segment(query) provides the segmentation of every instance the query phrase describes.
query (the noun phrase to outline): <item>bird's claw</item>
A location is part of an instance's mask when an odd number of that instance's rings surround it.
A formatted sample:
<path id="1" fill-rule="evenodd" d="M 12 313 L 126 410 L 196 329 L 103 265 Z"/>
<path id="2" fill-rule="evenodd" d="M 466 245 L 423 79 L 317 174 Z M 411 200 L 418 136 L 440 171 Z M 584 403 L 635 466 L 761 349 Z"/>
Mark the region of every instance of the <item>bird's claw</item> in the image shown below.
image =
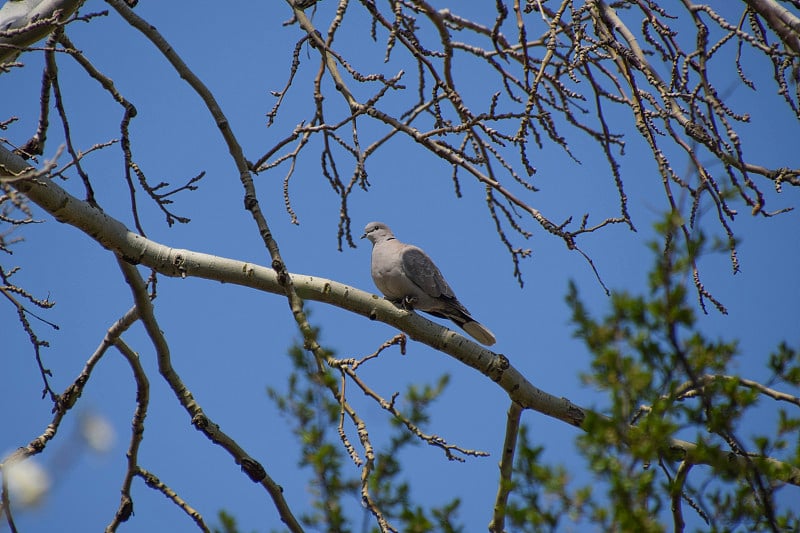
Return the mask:
<path id="1" fill-rule="evenodd" d="M 392 300 L 395 305 L 405 310 L 409 311 L 413 311 L 414 307 L 418 300 L 416 297 L 410 296 L 406 296 L 400 299 Z"/>
<path id="2" fill-rule="evenodd" d="M 403 307 L 407 310 L 413 310 L 418 300 L 416 297 L 411 296 L 407 296 L 403 298 Z"/>

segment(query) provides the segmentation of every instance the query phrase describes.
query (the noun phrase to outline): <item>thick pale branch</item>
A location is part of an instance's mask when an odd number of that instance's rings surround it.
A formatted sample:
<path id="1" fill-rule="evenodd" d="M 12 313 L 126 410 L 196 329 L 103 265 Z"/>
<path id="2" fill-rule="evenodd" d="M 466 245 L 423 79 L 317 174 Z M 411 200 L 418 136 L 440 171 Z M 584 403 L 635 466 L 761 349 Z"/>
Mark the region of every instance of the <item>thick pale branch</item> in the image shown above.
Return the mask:
<path id="1" fill-rule="evenodd" d="M 506 356 L 494 353 L 450 330 L 413 313 L 398 308 L 385 299 L 346 285 L 319 277 L 291 274 L 293 284 L 300 298 L 324 302 L 401 329 L 414 339 L 453 357 L 490 378 L 506 391 L 510 398 L 522 406 L 581 428 L 589 411 L 574 404 L 565 398 L 559 398 L 534 386 L 512 365 Z M 145 265 L 164 275 L 176 277 L 196 277 L 236 284 L 283 295 L 284 289 L 275 270 L 254 264 L 187 250 L 171 248 L 131 232 L 119 221 L 74 197 L 51 180 L 14 181 L 13 186 L 61 222 L 75 226 L 126 261 Z M 672 438 L 668 446 L 678 457 L 703 464 L 710 460 L 698 455 L 698 445 Z M 800 469 L 769 458 L 750 458 L 755 463 L 762 462 L 781 469 L 782 480 L 800 486 Z M 18 173 L 28 170 L 26 162 L 0 146 L 0 161 L 8 172 Z M 737 466 L 744 475 L 747 470 L 745 458 L 719 451 L 720 457 L 725 456 L 729 464 Z M 636 428 L 631 428 L 631 439 L 640 437 Z"/>

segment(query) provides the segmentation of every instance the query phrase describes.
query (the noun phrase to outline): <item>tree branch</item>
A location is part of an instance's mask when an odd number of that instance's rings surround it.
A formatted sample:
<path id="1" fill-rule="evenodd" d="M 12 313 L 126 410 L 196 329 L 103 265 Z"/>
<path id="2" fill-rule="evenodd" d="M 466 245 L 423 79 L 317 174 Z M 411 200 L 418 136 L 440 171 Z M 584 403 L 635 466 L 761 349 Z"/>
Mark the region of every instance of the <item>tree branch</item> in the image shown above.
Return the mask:
<path id="1" fill-rule="evenodd" d="M 504 389 L 512 400 L 523 406 L 582 429 L 589 410 L 579 407 L 565 398 L 552 395 L 534 386 L 512 365 L 506 356 L 494 353 L 451 330 L 430 321 L 414 313 L 399 309 L 387 300 L 361 290 L 327 279 L 299 274 L 289 274 L 299 297 L 326 303 L 396 327 L 410 335 L 414 339 L 450 356 L 482 373 Z M 76 227 L 127 262 L 145 265 L 166 276 L 185 278 L 189 276 L 235 284 L 285 296 L 284 286 L 275 270 L 254 264 L 183 249 L 171 248 L 131 232 L 119 221 L 74 197 L 51 180 L 13 181 L 13 186 L 59 221 Z M 714 463 L 709 458 L 725 461 L 744 475 L 748 470 L 748 461 L 775 469 L 782 480 L 800 486 L 800 468 L 766 457 L 744 457 L 719 451 L 701 450 L 697 444 L 671 438 L 665 446 L 676 458 L 702 464 Z M 18 173 L 28 170 L 27 162 L 0 146 L 0 161 L 5 161 L 7 171 Z M 137 290 L 137 306 L 153 309 L 143 290 Z M 147 329 L 159 346 L 161 334 L 154 321 Z M 629 430 L 629 440 L 648 437 L 632 426 Z"/>
<path id="2" fill-rule="evenodd" d="M 774 31 L 785 45 L 789 49 L 796 54 L 800 55 L 800 19 L 785 8 L 773 0 L 745 0 L 748 6 L 755 12 L 765 19 L 770 28 Z"/>
<path id="3" fill-rule="evenodd" d="M 493 513 L 488 529 L 493 533 L 502 533 L 505 529 L 505 520 L 508 497 L 512 489 L 512 483 L 511 479 L 521 416 L 523 410 L 520 405 L 512 401 L 507 414 L 507 420 L 501 460 L 499 465 L 500 477 Z"/>
<path id="4" fill-rule="evenodd" d="M 271 496 L 282 520 L 292 532 L 301 532 L 302 528 L 293 515 L 283 495 L 283 490 L 268 474 L 262 465 L 251 456 L 206 415 L 189 390 L 184 384 L 172 366 L 169 346 L 156 320 L 152 303 L 147 293 L 145 284 L 136 267 L 121 259 L 118 254 L 118 263 L 130 288 L 143 325 L 152 343 L 157 355 L 159 372 L 167 382 L 180 403 L 191 417 L 191 423 L 211 441 L 219 445 L 228 452 L 251 480 L 263 486 Z"/>

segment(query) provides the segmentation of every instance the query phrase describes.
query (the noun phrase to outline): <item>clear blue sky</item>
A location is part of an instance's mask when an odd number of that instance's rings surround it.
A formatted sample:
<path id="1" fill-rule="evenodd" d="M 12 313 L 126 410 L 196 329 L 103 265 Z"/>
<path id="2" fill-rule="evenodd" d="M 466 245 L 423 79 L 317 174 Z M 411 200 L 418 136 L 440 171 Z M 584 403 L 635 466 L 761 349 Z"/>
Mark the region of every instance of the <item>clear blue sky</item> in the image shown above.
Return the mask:
<path id="1" fill-rule="evenodd" d="M 573 339 L 564 298 L 568 281 L 574 279 L 591 310 L 602 311 L 608 302 L 585 260 L 536 226 L 527 244 L 534 254 L 523 263 L 524 289 L 513 280 L 511 263 L 485 208 L 483 187 L 463 176 L 461 199 L 455 199 L 449 170 L 413 143 L 400 140 L 381 149 L 368 163 L 370 191 L 355 191 L 349 204 L 356 237 L 371 219 L 387 222 L 400 239 L 419 245 L 434 258 L 463 303 L 498 336 L 496 348 L 537 386 L 581 405 L 602 407 L 602 397 L 582 384 L 578 374 L 588 368 L 586 349 Z M 234 166 L 207 110 L 148 42 L 111 12 L 109 17 L 70 26 L 70 38 L 139 110 L 131 128 L 136 160 L 153 182 L 180 183 L 203 170 L 207 172 L 199 191 L 175 197 L 174 211 L 193 222 L 168 228 L 159 213 L 141 193 L 138 198 L 149 237 L 164 244 L 267 265 L 269 260 L 249 215 L 242 208 L 242 192 Z M 265 392 L 267 386 L 283 390 L 290 369 L 285 350 L 298 336 L 284 298 L 202 280 L 161 278 L 155 310 L 171 347 L 174 366 L 208 415 L 264 465 L 298 515 L 307 509 L 306 474 L 297 469 L 297 445 Z M 318 63 L 315 50 L 301 50 L 302 69 L 275 125 L 267 130 L 265 116 L 286 79 L 293 45 L 301 35 L 299 27 L 279 24 L 291 16 L 283 3 L 140 3 L 137 12 L 155 25 L 215 94 L 251 161 L 311 115 L 311 85 Z M 405 357 L 392 350 L 361 370 L 362 377 L 385 396 L 448 372 L 453 379 L 426 429 L 462 446 L 488 451 L 492 457 L 450 463 L 435 449 L 420 445 L 406 455 L 413 496 L 432 505 L 450 500 L 455 486 L 463 502 L 459 516 L 469 531 L 484 531 L 491 515 L 508 400 L 502 390 L 478 373 L 421 344 L 412 342 Z M 109 522 L 118 505 L 136 393 L 128 366 L 119 354 L 110 351 L 96 368 L 79 404 L 38 461 L 51 473 L 53 486 L 39 507 L 15 515 L 20 531 L 99 530 Z M 52 344 L 42 352 L 56 392 L 71 384 L 112 323 L 131 306 L 131 295 L 110 254 L 84 235 L 37 210 L 38 223 L 18 233 L 26 239 L 2 260 L 4 267 L 21 266 L 17 284 L 58 304 L 43 316 L 60 326 L 59 332 L 34 322 L 37 332 Z M 750 216 L 747 207 L 738 204 L 740 214 L 731 226 L 740 238 L 741 273 L 733 276 L 725 255 L 705 258 L 700 268 L 706 287 L 729 308 L 730 314 L 702 316 L 703 329 L 711 335 L 741 338 L 740 373 L 756 380 L 766 375 L 763 362 L 781 339 L 798 344 L 800 307 L 800 214 L 793 212 L 771 219 Z M 151 401 L 139 463 L 159 476 L 214 524 L 217 510 L 224 508 L 237 518 L 243 531 L 265 531 L 282 526 L 266 493 L 241 474 L 228 455 L 198 433 L 157 373 L 154 353 L 138 325 L 123 337 L 140 355 L 151 381 Z M 337 252 L 336 231 L 339 202 L 319 170 L 318 151 L 311 149 L 301 159 L 289 188 L 300 225 L 292 225 L 282 203 L 283 167 L 256 177 L 261 203 L 291 272 L 330 278 L 371 292 L 368 242 Z M 652 258 L 645 245 L 665 203 L 658 173 L 647 148 L 631 135 L 622 169 L 637 234 L 617 225 L 580 240 L 609 288 L 643 292 Z M 580 166 L 549 142 L 535 156 L 537 193 L 525 197 L 556 222 L 589 211 L 592 223 L 617 214 L 618 202 L 609 169 L 590 142 L 565 127 Z M 5 454 L 42 433 L 51 418 L 49 400 L 39 400 L 42 385 L 26 334 L 18 327 L 14 308 L 0 302 L 0 453 Z M 759 82 L 757 93 L 739 85 L 733 94 L 740 111 L 753 113 L 753 124 L 742 130 L 748 152 L 765 165 L 798 167 L 797 121 L 779 100 L 766 68 L 750 63 L 748 74 Z M 121 109 L 66 57 L 59 56 L 60 77 L 78 149 L 118 137 Z M 36 129 L 42 56 L 31 52 L 22 56 L 25 67 L 0 76 L 0 119 L 21 118 L 1 135 L 20 145 Z M 312 323 L 320 326 L 323 344 L 345 357 L 368 354 L 396 332 L 390 327 L 322 304 L 310 303 Z M 101 206 L 133 228 L 118 146 L 85 158 Z M 137 480 L 132 489 L 136 514 L 122 531 L 191 530 L 194 525 L 172 504 Z M 579 430 L 530 411 L 526 413 L 535 443 L 545 446 L 544 460 L 567 463 L 579 482 L 589 480 L 572 444 Z M 370 28 L 348 18 L 336 42 L 342 51 L 391 77 L 404 65 L 381 63 L 382 50 L 363 47 Z M 98 415 L 111 423 L 117 438 L 107 454 L 91 453 L 73 443 L 78 413 Z M 385 415 L 355 393 L 349 398 L 361 409 L 378 446 L 389 427 Z M 779 196 L 761 180 L 771 209 L 797 205 L 797 192 L 787 185 Z M 484 79 L 457 69 L 457 84 L 490 94 Z M 57 116 L 54 112 L 45 155 L 51 157 L 61 141 Z M 335 3 L 323 2 L 314 20 L 325 30 Z M 80 180 L 73 174 L 64 187 L 80 196 Z M 102 2 L 88 1 L 86 11 L 107 9 Z M 704 221 L 713 232 L 721 233 L 709 212 Z M 629 119 L 620 108 L 616 124 Z"/>

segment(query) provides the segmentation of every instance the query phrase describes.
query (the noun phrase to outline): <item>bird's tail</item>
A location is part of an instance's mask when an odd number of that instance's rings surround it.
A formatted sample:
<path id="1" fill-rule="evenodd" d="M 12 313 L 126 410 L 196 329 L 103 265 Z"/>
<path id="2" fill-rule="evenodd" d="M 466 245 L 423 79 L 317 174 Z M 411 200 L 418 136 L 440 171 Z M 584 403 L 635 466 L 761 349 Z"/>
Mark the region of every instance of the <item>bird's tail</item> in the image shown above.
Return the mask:
<path id="1" fill-rule="evenodd" d="M 489 346 L 495 344 L 496 338 L 490 330 L 475 320 L 470 320 L 460 325 L 469 335 L 482 344 Z"/>
<path id="2" fill-rule="evenodd" d="M 496 339 L 493 333 L 483 325 L 473 319 L 462 305 L 458 301 L 448 309 L 437 312 L 428 311 L 429 313 L 439 317 L 449 319 L 461 328 L 477 341 L 487 346 L 490 346 L 496 343 Z"/>

